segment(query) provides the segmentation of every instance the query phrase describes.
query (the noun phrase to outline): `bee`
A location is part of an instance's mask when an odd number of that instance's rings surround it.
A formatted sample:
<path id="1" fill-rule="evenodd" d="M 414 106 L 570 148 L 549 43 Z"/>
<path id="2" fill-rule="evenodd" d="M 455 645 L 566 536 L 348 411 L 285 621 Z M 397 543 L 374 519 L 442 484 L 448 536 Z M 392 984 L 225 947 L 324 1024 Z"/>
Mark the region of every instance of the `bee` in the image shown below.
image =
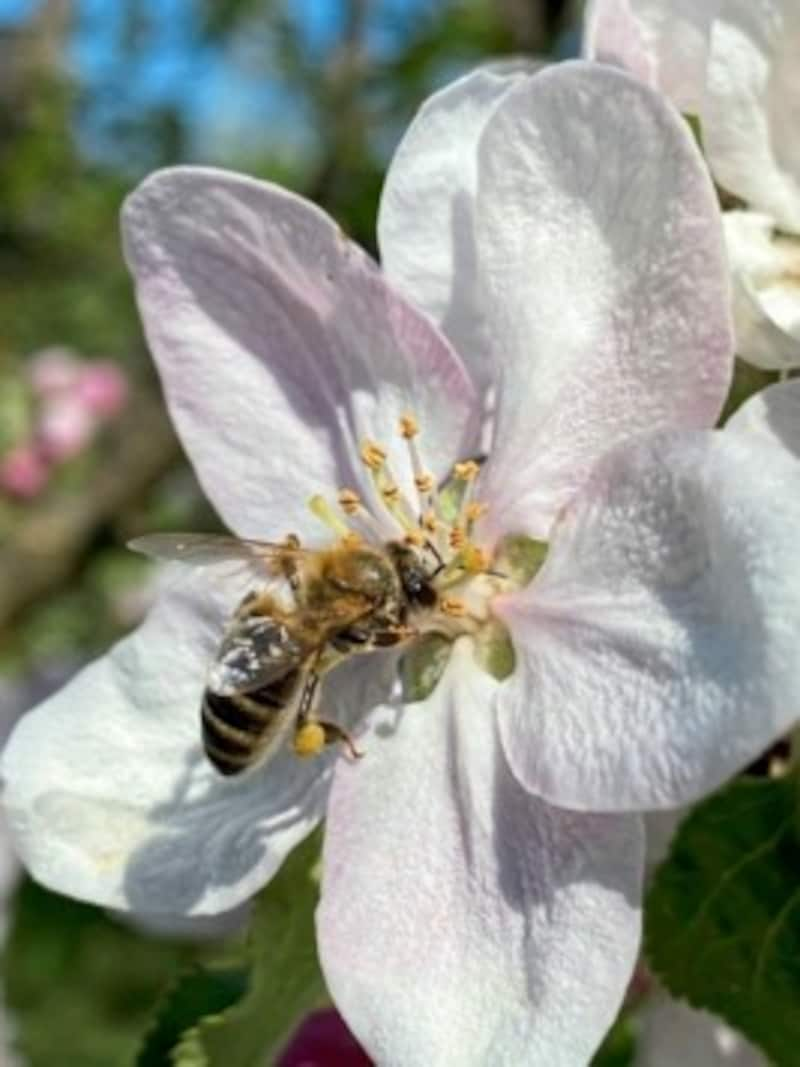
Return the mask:
<path id="1" fill-rule="evenodd" d="M 203 534 L 156 534 L 134 539 L 129 547 L 155 558 L 200 566 L 231 561 L 247 565 L 256 582 L 233 613 L 208 672 L 201 704 L 202 742 L 207 757 L 220 774 L 231 777 L 268 761 L 293 734 L 293 748 L 298 755 L 314 755 L 336 740 L 344 743 L 354 757 L 360 755 L 344 727 L 318 717 L 319 682 L 326 672 L 350 656 L 400 644 L 415 636 L 414 615 L 434 608 L 439 597 L 433 583 L 437 571 L 430 568 L 420 552 L 402 543 L 391 542 L 381 547 L 345 541 L 324 550 L 303 549 L 293 535 L 282 544 Z M 274 593 L 276 579 L 288 588 L 289 602 Z"/>

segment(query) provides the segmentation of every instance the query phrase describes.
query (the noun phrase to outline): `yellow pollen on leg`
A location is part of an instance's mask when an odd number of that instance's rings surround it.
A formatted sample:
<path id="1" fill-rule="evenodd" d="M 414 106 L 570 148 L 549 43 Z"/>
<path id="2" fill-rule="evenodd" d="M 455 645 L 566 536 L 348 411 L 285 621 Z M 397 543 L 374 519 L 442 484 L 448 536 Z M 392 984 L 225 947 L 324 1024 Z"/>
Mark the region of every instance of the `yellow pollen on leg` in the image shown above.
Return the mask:
<path id="1" fill-rule="evenodd" d="M 387 455 L 386 449 L 376 442 L 365 440 L 362 444 L 360 450 L 361 459 L 368 468 L 373 471 L 378 471 L 386 461 Z"/>
<path id="2" fill-rule="evenodd" d="M 302 758 L 315 756 L 322 752 L 326 743 L 326 735 L 323 726 L 317 722 L 311 721 L 303 724 L 296 731 L 293 741 L 293 749 L 296 755 Z"/>
<path id="3" fill-rule="evenodd" d="M 405 413 L 400 417 L 399 422 L 400 433 L 405 439 L 409 440 L 414 437 L 419 433 L 419 425 L 418 421 L 414 415 L 410 413 Z"/>

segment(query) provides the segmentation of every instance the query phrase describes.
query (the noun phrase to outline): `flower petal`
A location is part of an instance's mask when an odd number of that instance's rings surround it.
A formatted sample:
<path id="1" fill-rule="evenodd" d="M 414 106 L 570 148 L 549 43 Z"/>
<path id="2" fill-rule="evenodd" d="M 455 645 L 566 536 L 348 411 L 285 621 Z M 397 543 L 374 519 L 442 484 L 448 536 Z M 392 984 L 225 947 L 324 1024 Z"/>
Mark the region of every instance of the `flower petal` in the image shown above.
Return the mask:
<path id="1" fill-rule="evenodd" d="M 800 234 L 800 137 L 797 131 L 797 112 L 800 105 L 800 80 L 796 58 L 800 44 L 800 8 L 794 0 L 725 0 L 713 27 L 709 54 L 707 97 L 703 114 L 704 143 L 710 166 L 717 183 L 758 210 L 771 214 L 781 227 Z"/>
<path id="2" fill-rule="evenodd" d="M 434 473 L 441 475 L 466 446 L 475 396 L 462 364 L 426 317 L 409 306 L 387 286 L 375 264 L 318 208 L 285 190 L 235 174 L 200 168 L 178 168 L 155 173 L 127 200 L 123 220 L 126 249 L 148 338 L 162 377 L 171 413 L 206 492 L 231 528 L 241 535 L 280 538 L 289 530 L 308 530 L 307 497 L 345 485 L 358 487 L 363 473 L 356 459 L 360 439 L 367 437 L 387 442 L 397 437 L 397 419 L 404 411 L 413 410 L 421 422 Z"/>
<path id="3" fill-rule="evenodd" d="M 797 281 L 800 270 L 800 240 L 776 235 L 774 222 L 770 217 L 750 211 L 728 211 L 723 216 L 728 254 L 733 278 L 734 313 L 738 354 L 752 364 L 768 370 L 784 370 L 800 365 L 800 286 Z"/>
<path id="4" fill-rule="evenodd" d="M 518 1067 L 536 1048 L 536 1061 L 557 1067 L 585 1065 L 614 1018 L 634 966 L 639 934 L 639 903 L 643 858 L 643 833 L 638 817 L 584 815 L 555 810 L 523 791 L 511 775 L 497 742 L 489 707 L 496 683 L 475 668 L 467 641 L 455 646 L 450 664 L 431 699 L 402 709 L 386 708 L 364 745 L 365 757 L 358 764 L 337 766 L 328 814 L 318 935 L 322 964 L 333 999 L 367 1052 L 382 1065 L 452 1064 Z"/>
<path id="5" fill-rule="evenodd" d="M 658 992 L 647 1003 L 641 1013 L 642 1026 L 638 1039 L 634 1067 L 674 1067 L 679 1064 L 683 1067 L 768 1067 L 767 1060 L 747 1041 L 718 1018 L 706 1012 L 694 1010 L 687 1004 L 673 999 L 665 992 Z"/>
<path id="6" fill-rule="evenodd" d="M 503 527 L 547 539 L 552 521 L 587 476 L 592 463 L 612 445 L 633 433 L 665 427 L 712 425 L 729 387 L 733 350 L 727 272 L 717 205 L 706 170 L 684 122 L 661 98 L 637 81 L 608 66 L 564 62 L 511 89 L 488 121 L 480 149 L 480 178 L 476 209 L 481 263 L 489 292 L 489 330 L 503 368 L 495 438 L 482 492 Z"/>
<path id="7" fill-rule="evenodd" d="M 222 779 L 200 752 L 200 702 L 206 671 L 230 612 L 241 594 L 232 578 L 215 581 L 211 573 L 180 571 L 139 629 L 20 721 L 3 754 L 4 804 L 17 849 L 35 878 L 57 891 L 115 908 L 172 915 L 214 913 L 232 908 L 267 882 L 290 849 L 312 830 L 325 808 L 330 760 L 302 762 L 287 752 L 278 754 L 267 766 L 235 779 Z"/>
<path id="8" fill-rule="evenodd" d="M 487 119 L 509 89 L 535 67 L 524 68 L 488 67 L 474 71 L 446 86 L 425 102 L 399 144 L 386 176 L 379 212 L 378 233 L 382 264 L 390 280 L 416 304 L 429 313 L 469 364 L 474 380 L 482 385 L 490 384 L 492 369 L 486 351 L 476 259 L 473 205 L 477 182 L 477 147 Z"/>
<path id="9" fill-rule="evenodd" d="M 726 424 L 726 432 L 754 434 L 765 443 L 784 449 L 800 460 L 800 380 L 794 379 L 788 382 L 771 385 L 748 399 Z"/>
<path id="10" fill-rule="evenodd" d="M 794 458 L 747 435 L 725 433 L 666 433 L 639 439 L 605 458 L 557 528 L 547 560 L 531 586 L 495 604 L 495 609 L 511 629 L 519 666 L 500 693 L 497 705 L 504 748 L 514 771 L 528 788 L 552 802 L 584 810 L 638 810 L 680 806 L 711 790 L 758 755 L 795 722 L 800 699 L 797 635 L 800 630 L 800 561 L 796 536 L 800 525 L 800 468 Z"/>
<path id="11" fill-rule="evenodd" d="M 585 14 L 583 52 L 588 58 L 618 65 L 669 96 L 681 112 L 698 114 L 704 94 L 711 25 L 722 0 L 590 0 Z"/>

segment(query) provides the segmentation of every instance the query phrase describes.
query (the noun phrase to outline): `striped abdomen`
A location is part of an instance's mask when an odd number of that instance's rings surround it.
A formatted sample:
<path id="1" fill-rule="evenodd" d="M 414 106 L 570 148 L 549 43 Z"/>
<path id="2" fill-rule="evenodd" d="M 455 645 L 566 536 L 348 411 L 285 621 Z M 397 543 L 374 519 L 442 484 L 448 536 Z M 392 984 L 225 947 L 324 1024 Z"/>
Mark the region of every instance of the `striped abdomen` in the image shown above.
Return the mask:
<path id="1" fill-rule="evenodd" d="M 301 669 L 295 668 L 260 688 L 244 693 L 222 695 L 206 688 L 202 702 L 202 735 L 205 752 L 209 760 L 221 774 L 228 776 L 236 775 L 264 759 L 278 746 L 294 723 L 302 673 Z"/>

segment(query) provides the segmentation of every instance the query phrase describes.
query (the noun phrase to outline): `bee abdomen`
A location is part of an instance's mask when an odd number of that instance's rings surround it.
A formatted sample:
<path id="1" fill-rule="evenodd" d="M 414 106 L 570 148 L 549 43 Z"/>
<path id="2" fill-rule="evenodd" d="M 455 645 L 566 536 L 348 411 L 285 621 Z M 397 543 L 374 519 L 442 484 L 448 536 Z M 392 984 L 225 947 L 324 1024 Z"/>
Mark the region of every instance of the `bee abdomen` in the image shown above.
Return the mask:
<path id="1" fill-rule="evenodd" d="M 220 773 L 227 776 L 237 775 L 260 761 L 282 737 L 286 728 L 292 721 L 290 710 L 299 678 L 299 671 L 293 670 L 283 677 L 257 690 L 225 696 L 208 689 L 204 693 L 201 709 L 203 744 L 207 757 Z"/>

